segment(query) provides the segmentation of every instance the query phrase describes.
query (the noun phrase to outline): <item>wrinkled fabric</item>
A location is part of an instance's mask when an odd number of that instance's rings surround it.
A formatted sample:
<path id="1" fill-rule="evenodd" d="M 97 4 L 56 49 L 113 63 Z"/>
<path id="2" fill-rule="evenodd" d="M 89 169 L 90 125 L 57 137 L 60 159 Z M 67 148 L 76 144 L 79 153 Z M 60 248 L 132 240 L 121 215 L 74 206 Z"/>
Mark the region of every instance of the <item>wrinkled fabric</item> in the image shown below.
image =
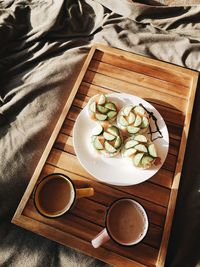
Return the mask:
<path id="1" fill-rule="evenodd" d="M 98 266 L 109 266 L 104 263 L 89 257 L 11 224 L 11 220 L 43 151 L 80 70 L 91 45 L 95 43 L 100 43 L 157 59 L 165 61 L 196 70 L 200 71 L 200 5 L 170 7 L 162 5 L 164 1 L 160 1 L 153 6 L 145 1 L 138 3 L 126 0 L 115 1 L 111 0 L 23 0 L 0 1 L 0 266 L 28 267 L 51 266 L 71 267 Z M 191 129 L 188 142 L 181 181 L 166 262 L 166 266 L 175 267 L 186 266 L 190 267 L 197 266 L 200 253 L 199 233 L 200 203 L 199 199 L 200 191 L 200 170 L 199 165 L 200 137 L 200 93 L 198 88 L 196 97 Z"/>

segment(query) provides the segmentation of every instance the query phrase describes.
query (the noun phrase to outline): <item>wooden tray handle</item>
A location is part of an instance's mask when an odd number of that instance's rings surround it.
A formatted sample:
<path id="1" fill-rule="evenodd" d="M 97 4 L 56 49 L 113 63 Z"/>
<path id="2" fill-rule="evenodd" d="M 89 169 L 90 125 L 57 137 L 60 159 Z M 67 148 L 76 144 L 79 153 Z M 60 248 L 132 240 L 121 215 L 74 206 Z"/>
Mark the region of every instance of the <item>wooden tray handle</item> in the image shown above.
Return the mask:
<path id="1" fill-rule="evenodd" d="M 76 198 L 78 199 L 84 197 L 89 197 L 94 195 L 94 189 L 90 187 L 91 188 L 86 188 L 76 189 Z"/>

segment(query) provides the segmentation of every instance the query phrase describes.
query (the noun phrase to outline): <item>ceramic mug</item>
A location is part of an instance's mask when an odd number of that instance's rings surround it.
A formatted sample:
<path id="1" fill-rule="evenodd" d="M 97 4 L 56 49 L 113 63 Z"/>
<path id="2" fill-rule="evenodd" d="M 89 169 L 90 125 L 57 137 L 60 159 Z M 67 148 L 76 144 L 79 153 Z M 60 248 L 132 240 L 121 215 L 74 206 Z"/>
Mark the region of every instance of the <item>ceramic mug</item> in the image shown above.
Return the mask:
<path id="1" fill-rule="evenodd" d="M 122 198 L 113 202 L 109 208 L 106 214 L 105 227 L 91 242 L 94 248 L 98 248 L 110 239 L 121 245 L 126 246 L 130 246 L 135 245 L 142 241 L 146 234 L 147 233 L 149 224 L 147 215 L 145 210 L 141 204 L 130 198 Z"/>
<path id="2" fill-rule="evenodd" d="M 84 197 L 89 197 L 94 195 L 94 189 L 92 187 L 76 189 L 71 179 L 63 174 L 57 173 L 52 174 L 48 175 L 41 180 L 37 185 L 34 192 L 34 203 L 36 208 L 40 214 L 49 218 L 53 218 L 58 217 L 63 215 L 71 209 L 75 202 L 75 200 Z"/>

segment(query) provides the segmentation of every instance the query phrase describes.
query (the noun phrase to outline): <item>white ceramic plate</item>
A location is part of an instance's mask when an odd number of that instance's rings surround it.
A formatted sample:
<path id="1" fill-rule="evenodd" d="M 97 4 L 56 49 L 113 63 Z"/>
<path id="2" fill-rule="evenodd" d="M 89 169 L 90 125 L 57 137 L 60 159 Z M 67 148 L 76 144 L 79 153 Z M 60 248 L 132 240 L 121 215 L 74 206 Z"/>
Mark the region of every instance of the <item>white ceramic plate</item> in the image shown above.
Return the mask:
<path id="1" fill-rule="evenodd" d="M 77 118 L 73 130 L 73 143 L 76 155 L 80 162 L 83 167 L 93 176 L 98 180 L 105 183 L 120 186 L 125 186 L 134 185 L 143 182 L 148 179 L 152 177 L 162 166 L 166 158 L 168 152 L 169 142 L 169 137 L 167 127 L 161 115 L 151 104 L 144 100 L 138 97 L 132 95 L 121 93 L 114 93 L 108 95 L 111 101 L 115 101 L 117 103 L 125 105 L 132 104 L 138 105 L 141 102 L 148 111 L 152 112 L 157 119 L 157 123 L 162 134 L 164 138 L 159 138 L 154 141 L 157 151 L 158 155 L 161 159 L 161 164 L 157 165 L 145 170 L 143 169 L 137 168 L 128 160 L 122 157 L 106 158 L 96 152 L 93 147 L 91 143 L 91 132 L 96 125 L 98 123 L 90 119 L 88 115 L 88 107 L 86 106 L 81 112 Z M 153 122 L 150 123 L 153 131 L 155 128 Z M 159 134 L 157 132 L 153 137 L 154 138 Z"/>

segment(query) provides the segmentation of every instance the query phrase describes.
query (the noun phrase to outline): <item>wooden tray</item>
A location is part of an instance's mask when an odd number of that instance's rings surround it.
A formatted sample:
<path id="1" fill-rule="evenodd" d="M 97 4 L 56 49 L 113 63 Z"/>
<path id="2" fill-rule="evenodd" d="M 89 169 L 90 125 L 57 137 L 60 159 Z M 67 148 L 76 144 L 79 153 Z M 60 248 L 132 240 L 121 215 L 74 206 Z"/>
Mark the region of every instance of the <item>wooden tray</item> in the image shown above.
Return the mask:
<path id="1" fill-rule="evenodd" d="M 141 56 L 100 45 L 96 45 L 91 48 L 76 82 L 43 154 L 12 220 L 13 223 L 60 243 L 73 248 L 115 266 L 163 266 L 164 264 L 179 184 L 188 134 L 198 78 L 198 73 L 187 69 Z M 168 127 L 170 139 L 169 153 L 163 167 L 150 180 L 135 186 L 124 187 L 112 186 L 98 182 L 82 168 L 76 157 L 72 144 L 72 131 L 74 123 L 78 115 L 90 97 L 98 93 L 111 93 L 114 92 L 124 92 L 141 97 L 153 104 L 163 117 Z M 107 242 L 103 247 L 96 249 L 92 247 L 90 241 L 104 226 L 104 216 L 107 208 L 111 202 L 120 197 L 132 197 L 141 203 L 147 211 L 150 222 L 149 231 L 143 242 L 133 247 L 126 248 L 118 245 L 111 241 Z M 79 200 L 69 214 L 57 219 L 48 219 L 38 214 L 33 204 L 32 193 L 37 181 L 46 175 L 54 172 L 59 172 L 68 175 L 80 188 L 90 184 L 95 190 L 95 197 Z"/>

